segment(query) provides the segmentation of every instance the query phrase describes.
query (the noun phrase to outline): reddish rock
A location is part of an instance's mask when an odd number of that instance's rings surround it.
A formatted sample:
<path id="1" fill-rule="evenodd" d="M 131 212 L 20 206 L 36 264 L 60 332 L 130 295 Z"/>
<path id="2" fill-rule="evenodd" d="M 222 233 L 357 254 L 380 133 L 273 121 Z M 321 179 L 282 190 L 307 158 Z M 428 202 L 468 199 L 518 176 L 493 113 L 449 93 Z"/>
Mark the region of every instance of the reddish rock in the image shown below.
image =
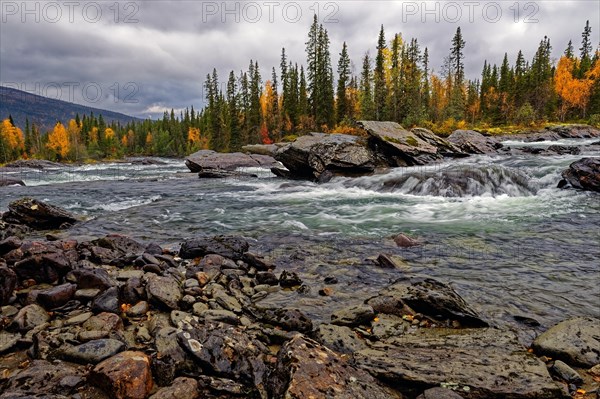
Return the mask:
<path id="1" fill-rule="evenodd" d="M 47 309 L 51 309 L 59 307 L 67 303 L 74 295 L 77 287 L 73 284 L 67 283 L 58 286 L 47 289 L 42 291 L 37 294 L 37 302 Z"/>
<path id="2" fill-rule="evenodd" d="M 150 358 L 142 352 L 128 351 L 118 354 L 99 363 L 91 372 L 88 379 L 90 383 L 100 388 L 108 394 L 112 399 L 144 399 L 148 397 L 153 385 L 151 370 Z"/>
<path id="3" fill-rule="evenodd" d="M 14 271 L 6 267 L 0 267 L 0 306 L 7 304 L 12 295 L 17 283 L 17 277 Z"/>
<path id="4" fill-rule="evenodd" d="M 198 386 L 198 382 L 191 378 L 183 377 L 179 377 L 174 380 L 171 386 L 162 388 L 149 398 L 152 399 L 196 399 L 199 397 Z"/>
<path id="5" fill-rule="evenodd" d="M 83 329 L 90 331 L 118 331 L 123 330 L 123 323 L 120 317 L 113 313 L 104 312 L 90 318 L 83 324 Z"/>

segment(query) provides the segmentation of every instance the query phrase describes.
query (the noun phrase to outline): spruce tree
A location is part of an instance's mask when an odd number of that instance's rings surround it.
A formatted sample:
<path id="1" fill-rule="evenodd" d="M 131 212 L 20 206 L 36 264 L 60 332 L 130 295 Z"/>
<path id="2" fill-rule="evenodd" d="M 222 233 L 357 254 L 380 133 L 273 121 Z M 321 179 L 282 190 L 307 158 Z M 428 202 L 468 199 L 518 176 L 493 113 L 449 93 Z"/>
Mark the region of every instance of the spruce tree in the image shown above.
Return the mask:
<path id="1" fill-rule="evenodd" d="M 589 20 L 587 20 L 584 29 L 582 33 L 582 46 L 580 49 L 581 54 L 580 59 L 581 59 L 579 71 L 579 76 L 580 78 L 584 77 L 586 72 L 590 69 L 592 64 L 591 59 L 592 55 L 591 32 L 591 28 L 589 24 Z"/>
<path id="2" fill-rule="evenodd" d="M 239 119 L 238 102 L 237 85 L 236 78 L 232 70 L 229 75 L 227 86 L 227 100 L 229 132 L 229 151 L 240 151 L 242 144 L 242 140 Z"/>
<path id="3" fill-rule="evenodd" d="M 366 53 L 363 59 L 363 63 L 361 75 L 359 99 L 360 105 L 360 118 L 366 120 L 371 120 L 375 119 L 375 106 L 373 98 L 372 83 L 372 78 L 371 61 L 368 53 Z"/>
<path id="4" fill-rule="evenodd" d="M 338 124 L 349 117 L 349 104 L 347 95 L 347 91 L 350 77 L 350 59 L 348 54 L 346 42 L 344 42 L 338 63 L 338 67 L 337 71 L 338 75 L 337 90 L 337 103 L 336 115 Z"/>
<path id="5" fill-rule="evenodd" d="M 385 108 L 387 89 L 385 79 L 384 61 L 385 62 L 384 52 L 387 47 L 386 47 L 384 28 L 381 24 L 377 47 L 377 53 L 375 61 L 374 80 L 374 94 L 375 116 L 375 120 L 383 120 L 387 119 Z"/>

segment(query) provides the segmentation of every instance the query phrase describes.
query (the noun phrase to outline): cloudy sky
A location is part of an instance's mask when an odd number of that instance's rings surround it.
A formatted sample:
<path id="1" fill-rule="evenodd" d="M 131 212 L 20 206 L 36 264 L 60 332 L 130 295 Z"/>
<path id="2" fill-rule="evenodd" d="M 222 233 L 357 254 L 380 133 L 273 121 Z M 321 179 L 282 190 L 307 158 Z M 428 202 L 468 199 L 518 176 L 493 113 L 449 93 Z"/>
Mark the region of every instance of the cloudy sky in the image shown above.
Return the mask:
<path id="1" fill-rule="evenodd" d="M 333 65 L 336 65 L 342 42 L 346 41 L 358 75 L 361 57 L 368 51 L 374 55 L 379 30 L 382 23 L 388 40 L 397 32 L 407 39 L 416 37 L 422 47 L 429 47 L 432 68 L 438 71 L 449 50 L 451 38 L 459 25 L 466 41 L 466 70 L 468 78 L 476 78 L 480 73 L 484 59 L 500 64 L 506 51 L 512 64 L 520 48 L 530 60 L 543 36 L 550 36 L 554 56 L 558 58 L 571 38 L 577 50 L 581 44 L 581 34 L 586 20 L 590 20 L 594 48 L 600 44 L 600 2 L 594 0 L 508 1 L 280 1 L 273 0 L 232 2 L 191 0 L 37 1 L 16 1 L 0 0 L 0 84 L 55 98 L 141 117 L 158 117 L 166 109 L 181 109 L 191 105 L 198 109 L 203 105 L 203 80 L 216 67 L 223 81 L 231 69 L 238 72 L 247 68 L 250 59 L 258 60 L 264 78 L 270 77 L 271 67 L 278 67 L 282 46 L 293 62 L 304 63 L 307 32 L 315 12 L 329 32 Z"/>

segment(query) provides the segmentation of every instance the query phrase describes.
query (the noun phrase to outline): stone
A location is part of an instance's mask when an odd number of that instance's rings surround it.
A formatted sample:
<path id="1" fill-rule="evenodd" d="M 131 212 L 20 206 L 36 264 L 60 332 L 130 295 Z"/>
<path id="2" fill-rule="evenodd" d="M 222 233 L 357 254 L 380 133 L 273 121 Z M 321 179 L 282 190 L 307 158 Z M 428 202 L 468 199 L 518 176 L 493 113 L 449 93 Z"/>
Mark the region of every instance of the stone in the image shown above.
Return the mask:
<path id="1" fill-rule="evenodd" d="M 78 289 L 96 289 L 105 290 L 117 284 L 112 278 L 111 278 L 106 270 L 99 268 L 95 268 L 93 269 L 77 269 L 72 272 Z"/>
<path id="2" fill-rule="evenodd" d="M 22 180 L 13 178 L 8 178 L 1 176 L 0 177 L 0 187 L 14 186 L 17 185 L 21 186 L 25 186 L 25 184 Z"/>
<path id="3" fill-rule="evenodd" d="M 69 319 L 65 320 L 64 325 L 66 326 L 70 326 L 82 324 L 84 323 L 88 320 L 93 316 L 93 312 L 85 312 L 78 315 L 69 318 Z"/>
<path id="4" fill-rule="evenodd" d="M 197 316 L 203 316 L 203 313 L 209 310 L 208 306 L 204 303 L 200 302 L 197 302 L 193 304 L 192 309 L 193 314 Z"/>
<path id="5" fill-rule="evenodd" d="M 153 387 L 150 358 L 145 354 L 141 352 L 131 351 L 126 351 L 109 358 L 96 365 L 91 371 L 88 379 L 90 383 L 100 388 L 114 399 L 146 399 Z"/>
<path id="6" fill-rule="evenodd" d="M 60 384 L 65 378 L 72 378 L 83 375 L 84 371 L 64 363 L 54 364 L 45 360 L 34 359 L 30 362 L 24 363 L 23 368 L 19 370 L 9 378 L 7 382 L 3 384 L 3 394 L 0 394 L 0 398 L 5 399 L 65 399 L 76 393 L 67 387 Z"/>
<path id="7" fill-rule="evenodd" d="M 554 359 L 558 359 L 563 361 L 570 365 L 584 367 L 588 368 L 600 363 L 600 319 L 591 317 L 575 317 L 563 321 L 552 327 L 537 337 L 531 346 L 537 355 L 544 355 Z"/>
<path id="8" fill-rule="evenodd" d="M 0 331 L 0 355 L 12 349 L 18 342 L 21 338 L 20 334 L 11 333 L 4 331 Z"/>
<path id="9" fill-rule="evenodd" d="M 259 341 L 254 339 L 239 327 L 218 323 L 212 323 L 200 324 L 193 322 L 189 327 L 177 335 L 178 341 L 206 373 L 232 379 L 253 387 L 265 397 L 266 387 L 267 367 L 263 359 L 269 350 Z"/>
<path id="10" fill-rule="evenodd" d="M 371 305 L 375 312 L 381 313 L 392 314 L 402 317 L 406 312 L 419 313 L 434 319 L 442 321 L 447 319 L 457 321 L 464 326 L 479 327 L 486 327 L 487 323 L 480 318 L 474 310 L 469 307 L 462 297 L 449 286 L 432 278 L 414 277 L 404 277 L 397 280 L 390 286 L 381 291 L 379 295 L 368 300 L 366 304 Z"/>
<path id="11" fill-rule="evenodd" d="M 40 291 L 37 296 L 37 302 L 39 303 L 47 309 L 51 309 L 59 307 L 65 305 L 74 296 L 76 289 L 76 285 L 68 283 L 60 285 L 44 290 Z"/>
<path id="12" fill-rule="evenodd" d="M 41 230 L 59 229 L 70 226 L 77 222 L 75 216 L 61 208 L 30 198 L 23 198 L 12 202 L 8 205 L 9 211 L 2 215 L 2 219 L 7 222 L 16 224 L 25 225 L 31 228 Z"/>
<path id="13" fill-rule="evenodd" d="M 195 379 L 184 377 L 177 377 L 169 387 L 164 387 L 158 390 L 154 395 L 150 396 L 150 399 L 197 399 L 199 396 L 198 388 L 198 383 Z"/>
<path id="14" fill-rule="evenodd" d="M 279 285 L 284 288 L 290 288 L 300 286 L 302 285 L 302 281 L 296 272 L 289 272 L 285 270 L 281 273 L 279 280 Z"/>
<path id="15" fill-rule="evenodd" d="M 97 339 L 75 346 L 69 346 L 65 348 L 61 348 L 59 356 L 67 360 L 83 364 L 96 364 L 124 350 L 126 346 L 123 342 L 113 339 Z"/>
<path id="16" fill-rule="evenodd" d="M 97 295 L 92 302 L 92 310 L 97 313 L 108 312 L 117 314 L 121 312 L 118 295 L 119 293 L 117 287 L 112 287 Z"/>
<path id="17" fill-rule="evenodd" d="M 298 334 L 282 346 L 278 353 L 276 365 L 269 379 L 270 381 L 271 396 L 275 398 L 328 398 L 351 399 L 380 399 L 403 398 L 400 394 L 395 393 L 378 382 L 367 372 L 356 368 L 345 358 L 313 340 Z"/>
<path id="18" fill-rule="evenodd" d="M 367 370 L 376 377 L 400 388 L 410 389 L 415 387 L 453 385 L 460 390 L 468 386 L 469 398 L 495 398 L 532 399 L 569 398 L 568 394 L 562 386 L 552 380 L 544 364 L 532 354 L 527 352 L 518 341 L 516 334 L 489 328 L 465 329 L 425 328 L 413 333 L 397 336 L 371 344 L 370 348 L 358 351 L 354 355 L 357 367 Z"/>
<path id="19" fill-rule="evenodd" d="M 0 306 L 7 304 L 12 296 L 17 284 L 17 276 L 15 272 L 7 267 L 0 267 Z"/>
<path id="20" fill-rule="evenodd" d="M 279 148 L 274 155 L 276 160 L 280 161 L 294 178 L 317 180 L 327 172 L 344 175 L 360 175 L 371 174 L 378 166 L 382 166 L 383 162 L 367 146 L 366 140 L 362 137 L 342 134 L 310 133 L 300 137 L 293 142 Z"/>
<path id="21" fill-rule="evenodd" d="M 143 254 L 145 250 L 145 246 L 129 237 L 117 234 L 110 234 L 104 237 L 91 241 L 93 245 L 117 252 L 120 256 L 135 257 Z"/>
<path id="22" fill-rule="evenodd" d="M 82 326 L 85 330 L 90 331 L 104 331 L 108 332 L 115 331 L 122 331 L 124 326 L 122 319 L 118 315 L 114 313 L 104 312 L 90 318 L 84 322 Z"/>
<path id="23" fill-rule="evenodd" d="M 481 133 L 470 130 L 456 130 L 448 137 L 448 141 L 457 147 L 463 152 L 470 154 L 490 154 L 497 153 L 499 149 L 504 146 L 498 141 L 492 138 L 483 136 Z"/>
<path id="24" fill-rule="evenodd" d="M 179 257 L 186 259 L 191 259 L 204 256 L 210 254 L 215 254 L 227 258 L 238 260 L 242 259 L 244 253 L 248 251 L 249 245 L 242 237 L 234 236 L 229 236 L 219 235 L 221 236 L 207 237 L 199 237 L 188 240 L 183 243 L 179 252 Z"/>
<path id="25" fill-rule="evenodd" d="M 438 387 L 428 389 L 416 398 L 418 399 L 463 399 L 463 397 L 450 389 Z"/>
<path id="26" fill-rule="evenodd" d="M 190 155 L 186 158 L 185 163 L 189 170 L 194 173 L 198 173 L 204 171 L 217 171 L 221 170 L 230 171 L 234 171 L 239 168 L 257 167 L 268 168 L 275 166 L 278 164 L 274 158 L 268 155 L 243 154 L 238 152 L 234 153 L 220 153 L 210 150 L 201 150 Z"/>
<path id="27" fill-rule="evenodd" d="M 393 237 L 393 239 L 397 246 L 400 247 L 405 248 L 417 246 L 421 245 L 421 243 L 416 239 L 408 236 L 402 233 L 399 234 Z"/>
<path id="28" fill-rule="evenodd" d="M 145 315 L 150 309 L 148 302 L 144 301 L 139 301 L 139 302 L 129 308 L 126 312 L 127 316 L 133 317 L 137 317 Z"/>
<path id="29" fill-rule="evenodd" d="M 558 184 L 560 188 L 568 186 L 578 189 L 600 192 L 600 158 L 583 158 L 578 161 L 571 163 L 568 169 L 562 172 L 562 176 L 565 181 Z"/>
<path id="30" fill-rule="evenodd" d="M 38 326 L 42 325 L 50 320 L 50 315 L 40 306 L 36 304 L 32 304 L 24 307 L 20 310 L 14 318 L 12 324 L 18 331 L 25 332 L 30 330 Z"/>
<path id="31" fill-rule="evenodd" d="M 178 309 L 179 307 L 178 302 L 182 299 L 183 295 L 181 287 L 178 281 L 169 276 L 164 277 L 158 276 L 150 276 L 146 286 L 146 290 L 149 302 L 154 305 L 164 309 Z"/>
<path id="32" fill-rule="evenodd" d="M 364 341 L 358 337 L 357 333 L 349 327 L 333 325 L 334 324 L 320 324 L 317 330 L 317 335 L 319 342 L 328 348 L 336 352 L 343 354 L 351 354 L 359 350 L 365 349 L 366 345 Z"/>
<path id="33" fill-rule="evenodd" d="M 286 331 L 295 331 L 305 333 L 310 333 L 313 328 L 312 320 L 303 312 L 297 309 L 291 308 L 257 308 L 253 309 L 253 315 L 265 323 L 274 325 L 279 327 Z"/>
<path id="34" fill-rule="evenodd" d="M 583 380 L 579 373 L 574 370 L 564 362 L 560 360 L 556 360 L 552 366 L 551 371 L 560 378 L 568 383 L 573 383 L 579 385 L 583 383 Z"/>
<path id="35" fill-rule="evenodd" d="M 368 305 L 363 304 L 361 305 L 351 306 L 339 310 L 333 313 L 331 317 L 331 323 L 335 325 L 354 327 L 368 324 L 374 319 L 375 315 L 373 308 Z"/>

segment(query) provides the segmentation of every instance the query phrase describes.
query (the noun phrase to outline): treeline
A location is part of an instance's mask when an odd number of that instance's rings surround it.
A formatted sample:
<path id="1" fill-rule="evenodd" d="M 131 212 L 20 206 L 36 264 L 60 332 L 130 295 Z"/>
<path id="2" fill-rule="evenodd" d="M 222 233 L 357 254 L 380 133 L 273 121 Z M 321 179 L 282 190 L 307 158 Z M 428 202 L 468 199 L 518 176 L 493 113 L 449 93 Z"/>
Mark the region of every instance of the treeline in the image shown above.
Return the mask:
<path id="1" fill-rule="evenodd" d="M 551 39 L 544 37 L 530 62 L 519 50 L 512 65 L 506 53 L 500 67 L 485 60 L 480 78 L 470 80 L 465 77 L 465 42 L 460 27 L 455 33 L 439 73 L 432 70 L 427 47 L 422 49 L 416 38 L 405 40 L 399 32 L 387 41 L 383 25 L 378 36 L 375 56 L 364 54 L 358 76 L 352 69 L 349 46 L 343 42 L 334 76 L 328 32 L 315 16 L 308 33 L 305 64 L 288 59 L 284 48 L 281 52 L 280 66 L 271 68 L 269 79 L 264 79 L 257 61 L 251 59 L 247 71 L 230 72 L 223 87 L 215 68 L 204 82 L 205 108 L 198 112 L 191 108 L 177 115 L 172 111 L 159 120 L 147 120 L 123 125 L 105 122 L 101 115 L 78 116 L 64 125 L 59 121 L 51 132 L 41 133 L 37 127 L 27 121 L 23 131 L 10 118 L 0 123 L 0 163 L 22 157 L 33 157 L 61 160 L 69 160 L 117 158 L 128 155 L 180 156 L 201 149 L 213 149 L 219 151 L 236 151 L 246 144 L 285 140 L 310 131 L 354 133 L 353 121 L 359 119 L 396 121 L 408 127 L 416 125 L 427 127 L 438 133 L 447 133 L 467 126 L 485 128 L 510 125 L 529 126 L 549 121 L 586 121 L 600 126 L 600 51 L 593 52 L 589 20 L 582 31 L 581 47 L 576 51 L 571 41 L 556 64 L 551 60 Z"/>

